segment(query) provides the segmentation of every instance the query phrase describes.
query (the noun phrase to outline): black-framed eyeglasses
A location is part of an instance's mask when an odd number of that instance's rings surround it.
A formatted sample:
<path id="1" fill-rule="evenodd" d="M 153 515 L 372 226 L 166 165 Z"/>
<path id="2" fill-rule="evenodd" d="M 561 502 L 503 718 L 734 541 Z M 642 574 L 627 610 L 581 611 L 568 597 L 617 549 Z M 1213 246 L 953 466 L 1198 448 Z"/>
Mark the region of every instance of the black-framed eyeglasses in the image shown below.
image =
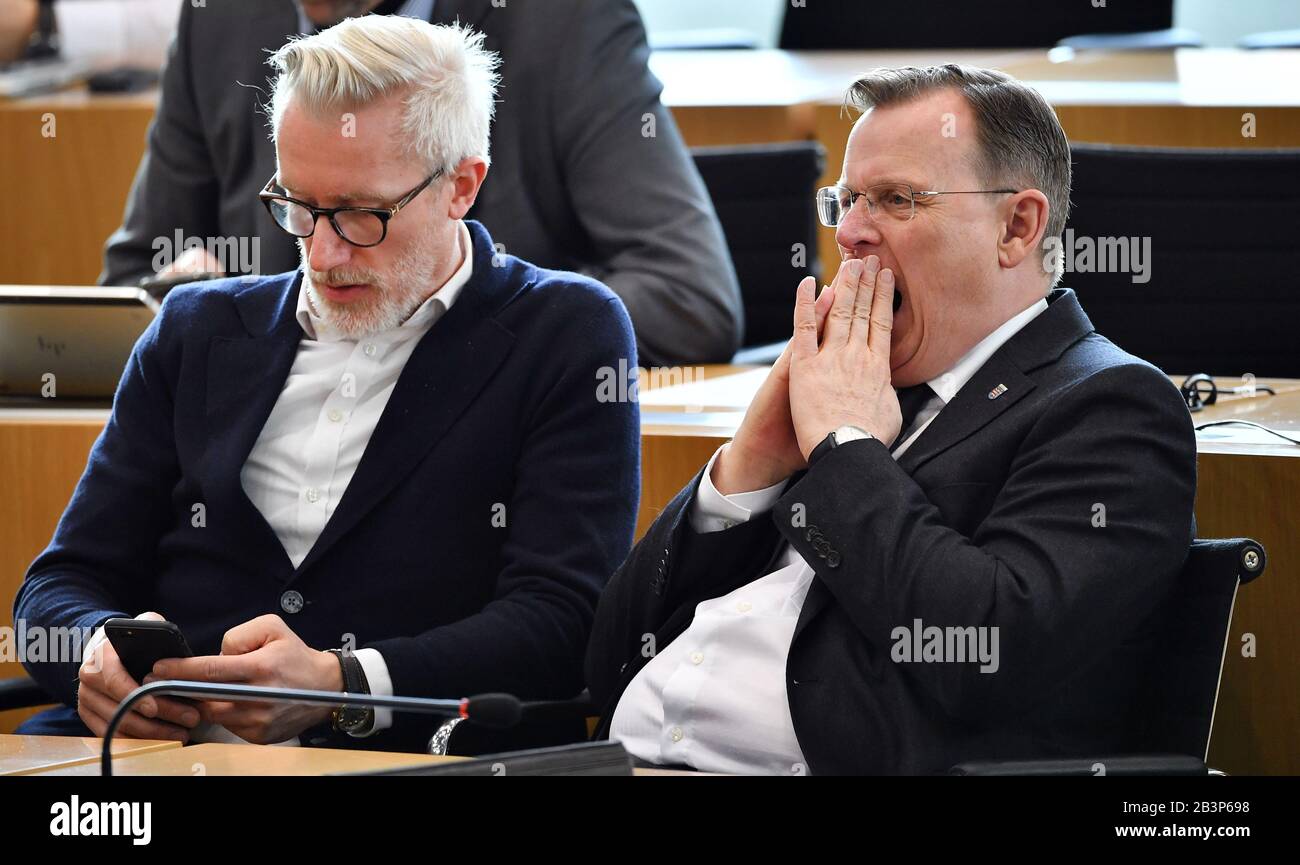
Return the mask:
<path id="1" fill-rule="evenodd" d="M 816 207 L 819 219 L 824 226 L 833 228 L 839 225 L 859 199 L 865 200 L 871 217 L 878 219 L 884 217 L 900 222 L 910 221 L 915 215 L 917 199 L 923 199 L 931 196 L 961 194 L 1014 194 L 1021 190 L 1009 189 L 977 190 L 961 191 L 914 190 L 911 185 L 904 183 L 885 183 L 873 185 L 862 191 L 855 191 L 841 185 L 830 186 L 819 189 L 816 194 Z"/>
<path id="2" fill-rule="evenodd" d="M 263 202 L 275 223 L 288 234 L 298 238 L 313 236 L 318 219 L 325 215 L 338 236 L 352 245 L 365 248 L 379 245 L 386 237 L 389 220 L 406 206 L 443 173 L 440 169 L 400 198 L 395 204 L 386 208 L 355 207 L 320 208 L 271 190 L 276 184 L 276 176 L 272 177 L 259 194 L 259 199 Z"/>

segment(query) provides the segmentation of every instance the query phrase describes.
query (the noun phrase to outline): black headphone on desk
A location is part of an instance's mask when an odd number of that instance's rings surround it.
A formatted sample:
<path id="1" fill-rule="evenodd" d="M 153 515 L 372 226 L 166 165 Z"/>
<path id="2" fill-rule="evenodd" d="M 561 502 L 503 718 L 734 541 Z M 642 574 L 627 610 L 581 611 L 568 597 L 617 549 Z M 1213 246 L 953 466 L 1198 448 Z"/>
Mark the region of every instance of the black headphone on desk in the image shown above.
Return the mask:
<path id="1" fill-rule="evenodd" d="M 1213 378 L 1207 374 L 1195 374 L 1187 378 L 1179 388 L 1186 404 L 1191 412 L 1197 412 L 1208 406 L 1216 404 L 1219 393 L 1219 389 Z M 1252 381 L 1245 386 L 1225 389 L 1223 393 L 1265 393 L 1273 396 L 1275 392 L 1270 386 L 1253 384 L 1253 376 Z"/>
<path id="2" fill-rule="evenodd" d="M 1213 378 L 1206 374 L 1194 374 L 1186 379 L 1180 387 L 1180 391 L 1188 408 L 1192 412 L 1198 412 L 1206 406 L 1215 404 L 1217 400 L 1218 390 Z"/>

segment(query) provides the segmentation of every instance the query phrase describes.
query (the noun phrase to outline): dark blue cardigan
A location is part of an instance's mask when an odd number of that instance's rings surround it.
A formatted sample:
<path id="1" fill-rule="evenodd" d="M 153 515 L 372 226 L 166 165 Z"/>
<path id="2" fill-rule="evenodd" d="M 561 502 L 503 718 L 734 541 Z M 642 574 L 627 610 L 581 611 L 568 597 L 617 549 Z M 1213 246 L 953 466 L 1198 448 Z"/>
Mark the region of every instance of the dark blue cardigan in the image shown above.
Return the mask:
<path id="1" fill-rule="evenodd" d="M 630 549 L 639 492 L 639 419 L 636 403 L 598 400 L 603 368 L 635 367 L 635 341 L 629 319 L 618 297 L 595 281 L 574 274 L 543 270 L 509 256 L 496 256 L 489 232 L 473 221 L 474 275 L 452 308 L 421 341 L 403 371 L 346 493 L 308 557 L 295 570 L 273 531 L 241 489 L 240 471 L 284 385 L 302 334 L 294 315 L 300 275 L 225 280 L 175 289 L 136 347 L 120 383 L 111 416 L 49 547 L 34 561 L 17 596 L 14 615 L 31 625 L 95 627 L 108 618 L 155 610 L 181 626 L 196 654 L 216 654 L 227 628 L 275 612 L 311 647 L 374 647 L 384 654 L 396 694 L 452 697 L 497 690 L 540 699 L 570 697 L 583 688 L 582 660 L 600 590 Z M 362 741 L 365 747 L 407 747 L 426 740 L 434 719 L 397 713 L 392 730 Z M 60 701 L 75 705 L 76 663 L 28 664 L 30 674 Z M 284 612 L 280 599 L 292 589 L 306 601 L 297 613 Z M 194 527 L 194 505 L 204 505 L 206 526 Z M 331 745 L 360 741 L 331 737 Z"/>

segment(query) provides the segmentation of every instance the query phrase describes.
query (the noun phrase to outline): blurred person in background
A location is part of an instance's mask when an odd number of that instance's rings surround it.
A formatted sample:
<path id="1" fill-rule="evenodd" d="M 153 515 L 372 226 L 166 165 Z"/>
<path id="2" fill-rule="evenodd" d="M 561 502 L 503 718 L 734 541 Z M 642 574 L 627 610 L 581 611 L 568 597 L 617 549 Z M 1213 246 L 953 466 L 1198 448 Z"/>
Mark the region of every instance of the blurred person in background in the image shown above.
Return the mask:
<path id="1" fill-rule="evenodd" d="M 157 268 L 157 238 L 256 238 L 261 273 L 281 272 L 296 266 L 297 250 L 258 204 L 257 193 L 275 166 L 263 112 L 266 56 L 292 38 L 364 13 L 404 15 L 437 23 L 460 22 L 485 34 L 487 47 L 502 56 L 500 100 L 493 125 L 494 169 L 470 216 L 486 224 L 505 251 L 547 267 L 576 271 L 604 282 L 624 301 L 636 329 L 640 359 L 646 366 L 728 361 L 741 343 L 743 320 L 738 286 L 721 226 L 670 113 L 660 102 L 661 85 L 648 70 L 649 51 L 640 15 L 630 0 L 517 0 L 506 5 L 486 0 L 226 0 L 196 8 L 185 2 L 164 74 L 159 105 L 121 226 L 108 241 L 101 284 L 134 284 L 157 273 L 224 270 L 210 253 L 196 248 Z"/>
<path id="2" fill-rule="evenodd" d="M 180 9 L 181 0 L 18 0 L 0 0 L 0 65 L 22 59 L 55 56 L 96 69 L 124 67 L 158 69 L 164 61 L 166 49 L 174 34 Z"/>

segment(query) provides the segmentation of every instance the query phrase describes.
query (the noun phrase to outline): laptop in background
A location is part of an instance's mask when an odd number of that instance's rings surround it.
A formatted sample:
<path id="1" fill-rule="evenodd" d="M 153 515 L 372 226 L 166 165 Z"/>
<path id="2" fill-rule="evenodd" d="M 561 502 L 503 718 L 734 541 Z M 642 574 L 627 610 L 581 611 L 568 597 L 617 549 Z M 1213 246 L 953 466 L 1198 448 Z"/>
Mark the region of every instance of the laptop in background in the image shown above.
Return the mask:
<path id="1" fill-rule="evenodd" d="M 74 404 L 109 405 L 136 342 L 156 315 L 160 305 L 145 290 L 128 288 L 0 286 L 0 405 L 58 407 Z"/>

